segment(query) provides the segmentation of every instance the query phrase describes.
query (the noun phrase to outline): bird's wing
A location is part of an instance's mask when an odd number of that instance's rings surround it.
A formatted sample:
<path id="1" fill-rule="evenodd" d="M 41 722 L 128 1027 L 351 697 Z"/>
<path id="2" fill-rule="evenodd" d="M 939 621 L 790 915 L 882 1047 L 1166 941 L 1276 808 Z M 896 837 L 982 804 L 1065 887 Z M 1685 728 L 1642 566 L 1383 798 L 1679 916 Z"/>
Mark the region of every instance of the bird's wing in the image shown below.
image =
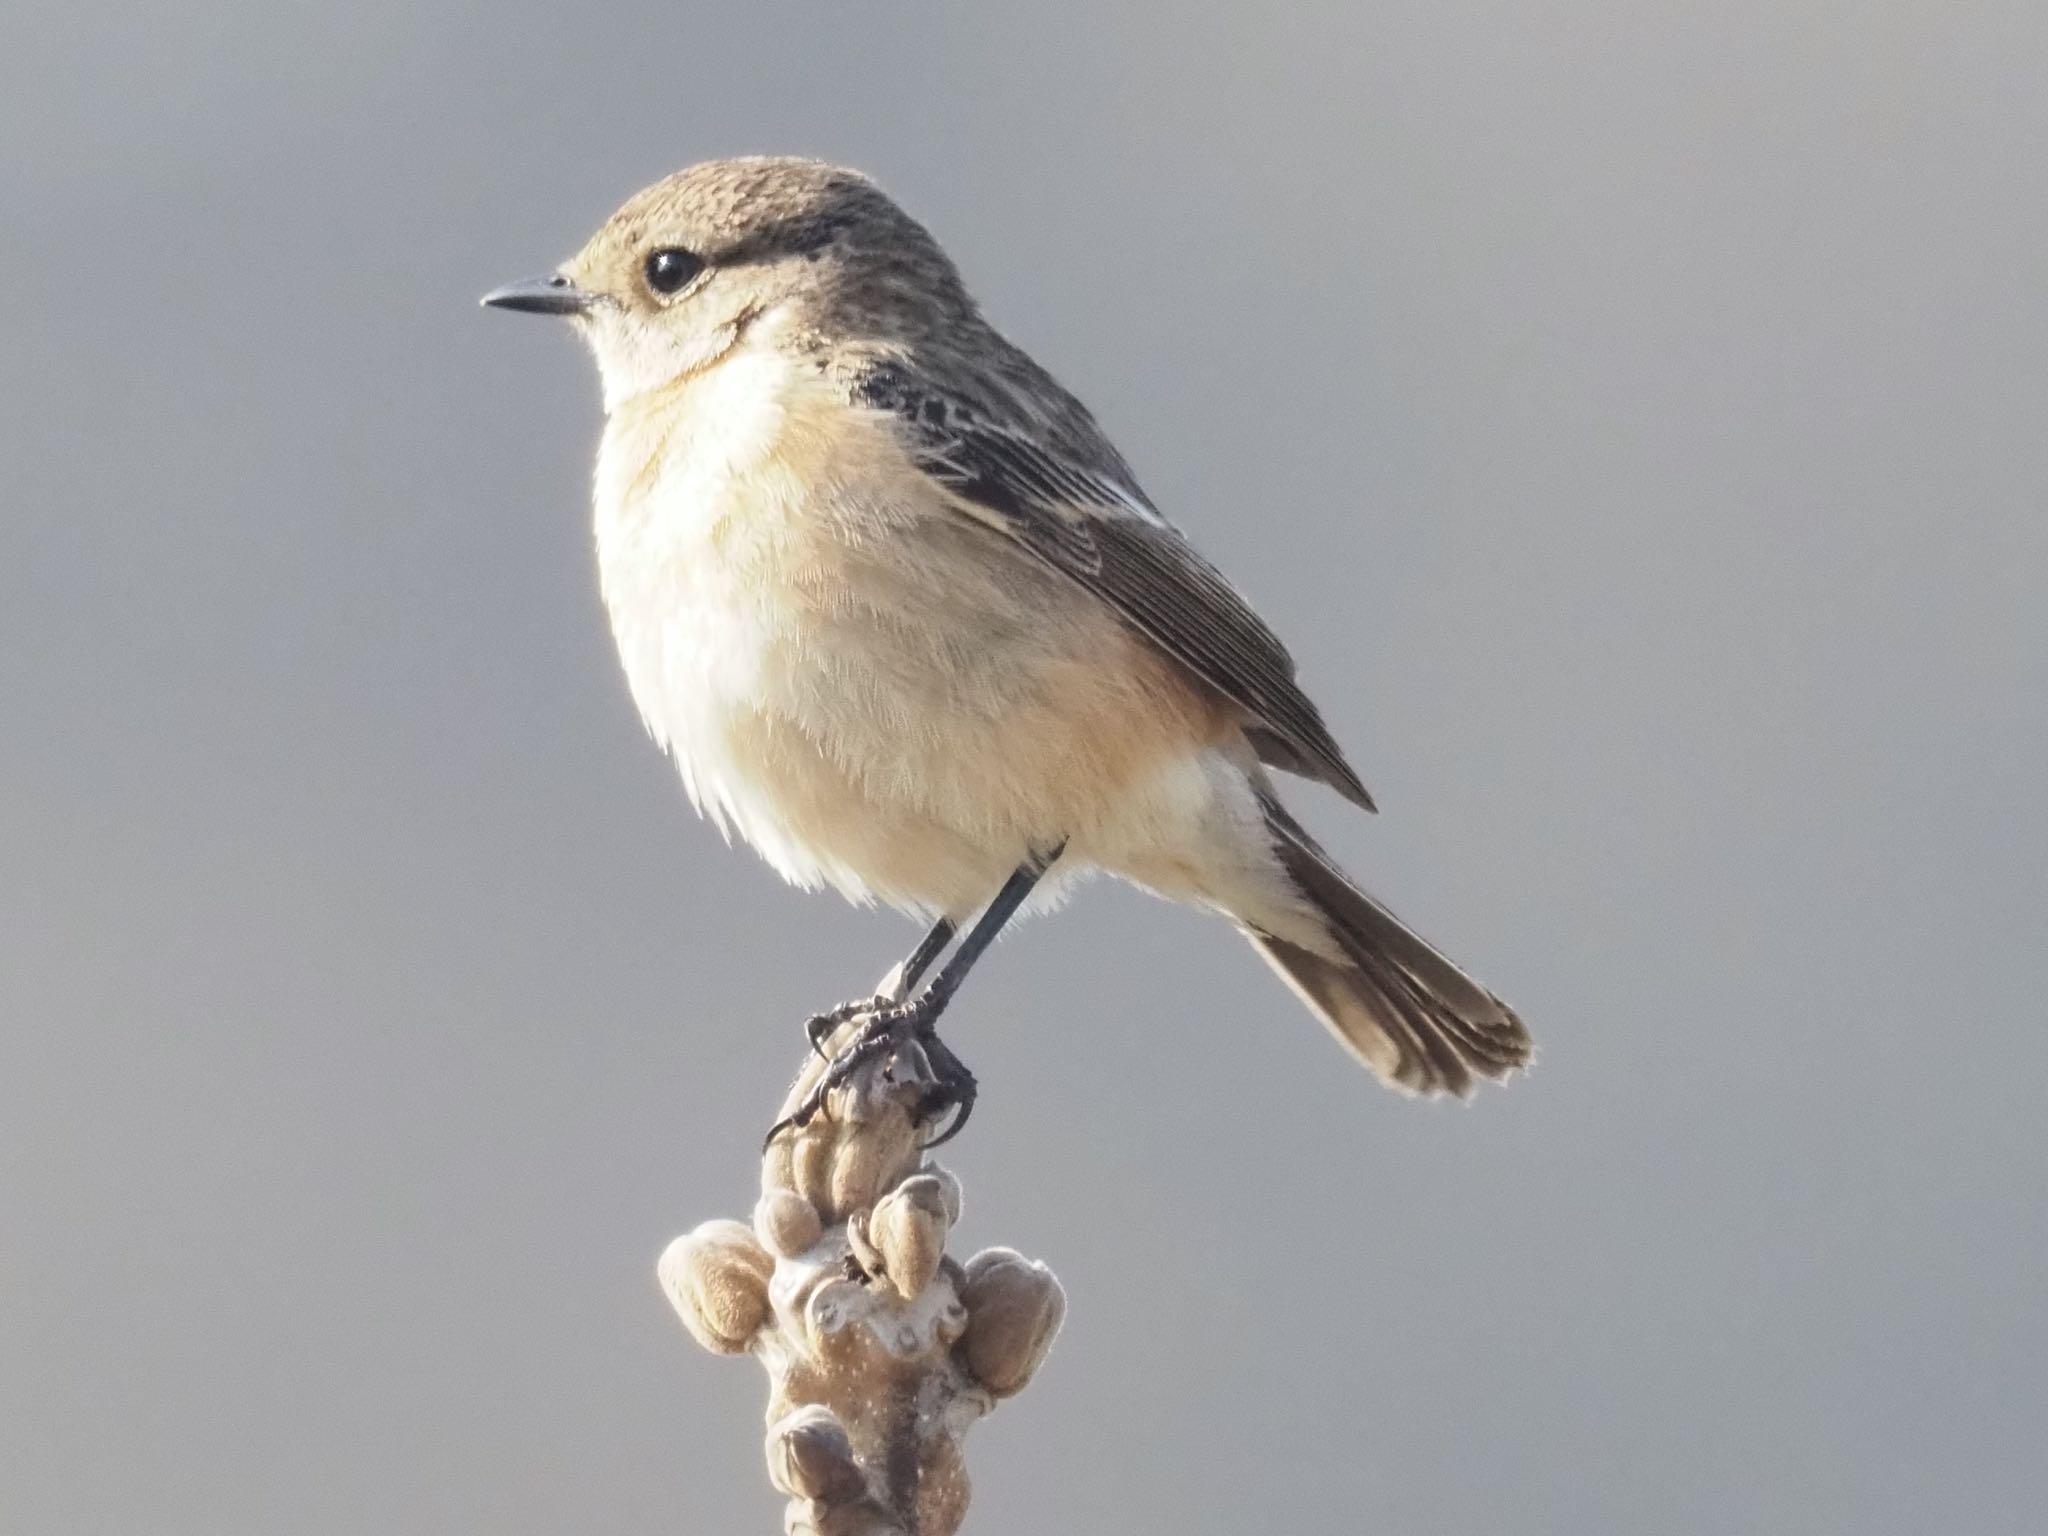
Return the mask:
<path id="1" fill-rule="evenodd" d="M 1291 655 L 1243 597 L 1147 501 L 1127 467 L 1084 408 L 1022 354 L 1006 348 L 1005 371 L 961 383 L 935 380 L 893 357 L 866 359 L 843 379 L 853 400 L 893 416 L 917 463 L 966 515 L 999 531 L 1089 591 L 1162 651 L 1244 712 L 1246 736 L 1264 763 L 1328 784 L 1369 811 L 1373 801 L 1297 680 Z"/>

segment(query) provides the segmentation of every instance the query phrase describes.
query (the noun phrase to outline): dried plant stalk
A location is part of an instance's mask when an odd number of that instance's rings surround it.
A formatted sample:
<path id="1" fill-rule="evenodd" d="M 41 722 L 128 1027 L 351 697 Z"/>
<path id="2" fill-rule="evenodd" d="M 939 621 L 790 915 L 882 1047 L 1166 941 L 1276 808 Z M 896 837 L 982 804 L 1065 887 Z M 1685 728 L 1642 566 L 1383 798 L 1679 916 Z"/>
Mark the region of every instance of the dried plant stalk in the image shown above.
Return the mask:
<path id="1" fill-rule="evenodd" d="M 771 1480 L 788 1498 L 784 1529 L 795 1536 L 951 1536 L 963 1518 L 970 1493 L 960 1444 L 969 1425 L 1026 1385 L 1051 1346 L 1065 1312 L 1065 1295 L 1049 1269 L 1005 1248 L 986 1249 L 962 1264 L 945 1255 L 946 1239 L 962 1208 L 959 1182 L 926 1157 L 918 1109 L 935 1081 L 929 1062 L 914 1043 L 865 1064 L 807 1127 L 780 1135 L 763 1156 L 761 1197 L 750 1224 L 713 1220 L 671 1243 L 658 1264 L 661 1284 L 693 1338 L 715 1353 L 753 1353 L 769 1374 L 767 1455 Z M 780 1111 L 789 1114 L 823 1069 L 812 1059 Z"/>

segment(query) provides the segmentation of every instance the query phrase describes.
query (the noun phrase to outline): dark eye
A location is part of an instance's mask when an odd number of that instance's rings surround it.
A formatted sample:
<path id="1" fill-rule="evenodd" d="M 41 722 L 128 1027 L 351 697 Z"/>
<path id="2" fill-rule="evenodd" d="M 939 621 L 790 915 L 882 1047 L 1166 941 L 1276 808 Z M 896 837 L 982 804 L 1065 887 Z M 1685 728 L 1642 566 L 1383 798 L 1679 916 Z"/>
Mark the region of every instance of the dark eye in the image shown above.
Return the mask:
<path id="1" fill-rule="evenodd" d="M 666 295 L 675 293 L 689 283 L 704 267 L 703 260 L 683 248 L 663 248 L 653 252 L 645 259 L 644 270 L 647 283 L 654 292 Z"/>

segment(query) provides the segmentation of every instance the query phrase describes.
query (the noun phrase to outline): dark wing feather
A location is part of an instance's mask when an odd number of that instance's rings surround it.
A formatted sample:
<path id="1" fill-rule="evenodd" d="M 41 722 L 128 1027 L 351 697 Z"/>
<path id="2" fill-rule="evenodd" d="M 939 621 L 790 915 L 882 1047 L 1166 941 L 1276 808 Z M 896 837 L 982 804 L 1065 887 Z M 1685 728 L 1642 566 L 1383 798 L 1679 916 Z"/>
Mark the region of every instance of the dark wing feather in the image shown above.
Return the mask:
<path id="1" fill-rule="evenodd" d="M 940 386 L 893 359 L 869 359 L 847 383 L 855 400 L 894 415 L 921 467 L 968 510 L 1086 588 L 1188 671 L 1246 712 L 1246 737 L 1267 765 L 1322 781 L 1368 810 L 1374 804 L 1314 706 L 1296 682 L 1294 663 L 1283 645 L 1236 590 L 1145 500 L 1129 470 L 1082 406 L 1020 353 L 1004 346 L 1005 375 L 975 380 L 972 388 Z"/>

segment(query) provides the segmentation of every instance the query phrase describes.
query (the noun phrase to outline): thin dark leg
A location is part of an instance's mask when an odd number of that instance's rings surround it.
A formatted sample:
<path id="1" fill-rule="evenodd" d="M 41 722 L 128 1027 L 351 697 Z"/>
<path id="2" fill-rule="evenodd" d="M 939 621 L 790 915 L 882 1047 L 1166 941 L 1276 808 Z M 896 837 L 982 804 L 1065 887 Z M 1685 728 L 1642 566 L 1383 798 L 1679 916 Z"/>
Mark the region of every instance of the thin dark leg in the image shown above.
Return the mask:
<path id="1" fill-rule="evenodd" d="M 813 1016 L 806 1022 L 805 1030 L 815 1053 L 825 1057 L 825 1043 L 836 1029 L 850 1019 L 902 1003 L 958 931 L 952 919 L 942 917 L 934 924 L 909 955 L 888 973 L 871 996 L 846 1002 Z"/>
<path id="2" fill-rule="evenodd" d="M 882 990 L 886 993 L 893 991 L 892 1002 L 901 1002 L 914 991 L 932 964 L 954 938 L 957 928 L 951 918 L 939 918 L 912 952 L 899 966 L 893 978 L 893 986 Z"/>
<path id="3" fill-rule="evenodd" d="M 1035 857 L 1015 870 L 976 921 L 959 946 L 917 1000 L 917 1006 L 929 1008 L 928 1020 L 936 1020 L 973 966 L 1004 929 L 1061 851 L 1057 848 L 1049 856 Z"/>
<path id="4" fill-rule="evenodd" d="M 770 1142 L 785 1128 L 806 1125 L 822 1108 L 829 1093 L 873 1055 L 904 1039 L 918 1039 L 939 1079 L 926 1112 L 934 1117 L 953 1107 L 958 1113 L 947 1130 L 930 1144 L 935 1146 L 957 1135 L 971 1112 L 976 1093 L 974 1076 L 936 1036 L 935 1024 L 971 969 L 1013 917 L 1064 847 L 1064 843 L 1048 854 L 1034 857 L 1018 867 L 982 912 L 957 949 L 918 996 L 896 1005 L 875 1010 L 852 1042 L 833 1061 L 797 1109 L 769 1131 Z M 952 935 L 940 939 L 936 928 L 905 963 L 905 990 L 914 984 L 912 962 L 921 971 Z"/>

